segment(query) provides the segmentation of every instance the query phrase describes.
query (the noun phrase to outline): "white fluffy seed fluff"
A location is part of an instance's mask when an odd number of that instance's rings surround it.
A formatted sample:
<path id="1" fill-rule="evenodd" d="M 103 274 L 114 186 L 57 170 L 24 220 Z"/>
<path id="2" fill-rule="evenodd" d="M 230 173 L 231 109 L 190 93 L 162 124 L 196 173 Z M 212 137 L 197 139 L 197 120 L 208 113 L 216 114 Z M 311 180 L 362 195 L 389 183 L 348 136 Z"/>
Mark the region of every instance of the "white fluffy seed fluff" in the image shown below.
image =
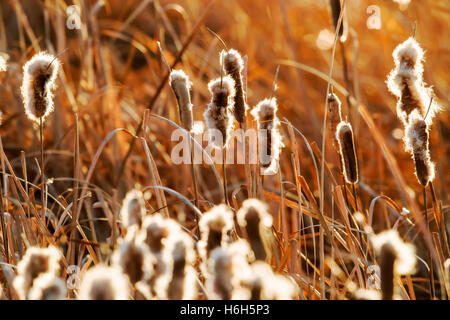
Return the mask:
<path id="1" fill-rule="evenodd" d="M 5 72 L 7 69 L 7 62 L 3 55 L 0 54 L 0 72 Z"/>
<path id="2" fill-rule="evenodd" d="M 204 213 L 199 222 L 199 227 L 201 235 L 201 238 L 197 245 L 201 257 L 204 263 L 207 261 L 209 254 L 216 246 L 226 246 L 228 241 L 228 237 L 227 233 L 233 228 L 233 213 L 229 207 L 223 203 L 215 206 L 205 213 Z"/>
<path id="3" fill-rule="evenodd" d="M 415 272 L 416 262 L 415 248 L 412 244 L 404 242 L 400 237 L 397 230 L 391 229 L 382 232 L 376 235 L 371 235 L 370 240 L 378 256 L 381 252 L 381 250 L 385 244 L 391 245 L 395 252 L 396 257 L 394 267 L 394 272 L 398 275 L 403 275 L 412 274 Z"/>
<path id="4" fill-rule="evenodd" d="M 67 290 L 66 286 L 63 280 L 56 276 L 50 273 L 45 273 L 36 278 L 31 289 L 30 290 L 28 299 L 33 300 L 62 300 L 66 298 Z"/>
<path id="5" fill-rule="evenodd" d="M 230 138 L 233 127 L 233 116 L 232 112 L 233 104 L 233 98 L 235 93 L 234 84 L 234 80 L 229 76 L 225 76 L 221 79 L 219 78 L 209 81 L 208 88 L 211 94 L 211 101 L 203 115 L 205 119 L 207 128 L 209 129 L 210 142 L 214 147 L 219 148 L 226 147 Z"/>
<path id="6" fill-rule="evenodd" d="M 429 148 L 429 127 L 416 110 L 414 110 L 411 114 L 409 123 L 406 125 L 404 138 L 405 150 L 410 153 L 416 165 L 416 169 L 415 173 L 421 184 L 425 186 L 430 182 L 434 180 L 435 170 L 434 164 L 431 160 Z"/>
<path id="7" fill-rule="evenodd" d="M 193 106 L 191 102 L 190 93 L 190 89 L 192 85 L 188 77 L 183 70 L 172 70 L 170 74 L 170 84 L 175 94 L 178 103 L 180 120 L 182 125 L 186 130 L 191 131 L 193 126 Z"/>
<path id="8" fill-rule="evenodd" d="M 231 299 L 233 290 L 232 283 L 232 259 L 231 255 L 227 252 L 225 248 L 217 247 L 212 251 L 211 256 L 208 261 L 208 275 L 206 281 L 206 289 L 208 293 L 210 299 L 215 300 L 227 300 Z"/>
<path id="9" fill-rule="evenodd" d="M 129 228 L 134 225 L 140 226 L 144 217 L 146 213 L 145 206 L 145 202 L 143 194 L 140 190 L 133 189 L 127 193 L 123 201 L 122 206 L 120 212 L 120 216 L 122 220 L 123 225 L 125 228 Z"/>
<path id="10" fill-rule="evenodd" d="M 80 289 L 78 296 L 78 300 L 128 300 L 130 295 L 129 279 L 117 268 L 104 265 L 97 265 L 97 266 L 90 268 L 82 278 Z"/>
<path id="11" fill-rule="evenodd" d="M 53 97 L 55 86 L 56 88 L 55 82 L 60 65 L 59 60 L 52 55 L 44 52 L 40 52 L 32 57 L 23 67 L 23 77 L 21 90 L 26 114 L 30 120 L 37 122 L 41 119 L 43 120 L 52 112 L 54 107 Z"/>
<path id="12" fill-rule="evenodd" d="M 13 286 L 21 299 L 27 299 L 30 288 L 33 286 L 34 280 L 42 274 L 49 273 L 55 275 L 59 272 L 61 255 L 60 251 L 55 246 L 50 246 L 46 248 L 29 247 L 22 259 L 17 266 L 17 275 L 14 279 Z"/>
<path id="13" fill-rule="evenodd" d="M 158 284 L 159 290 L 158 295 L 164 299 L 191 300 L 196 298 L 197 292 L 196 272 L 193 267 L 196 257 L 193 240 L 188 234 L 183 231 L 181 231 L 163 240 L 165 248 L 163 258 L 165 262 L 166 268 L 161 280 Z"/>
<path id="14" fill-rule="evenodd" d="M 276 114 L 278 107 L 276 99 L 275 97 L 271 99 L 265 99 L 259 102 L 250 112 L 257 122 L 259 133 L 258 132 L 260 160 L 263 162 L 263 166 L 262 170 L 264 174 L 276 173 L 278 169 L 278 162 L 281 151 L 284 146 L 281 135 L 279 131 L 280 122 Z"/>
<path id="15" fill-rule="evenodd" d="M 424 53 L 421 47 L 413 37 L 411 37 L 397 46 L 393 53 L 395 67 L 390 73 L 387 80 L 388 89 L 398 98 L 397 105 L 397 115 L 404 125 L 408 124 L 410 115 L 413 110 L 417 109 L 423 118 L 428 113 L 426 120 L 427 124 L 431 125 L 433 119 L 437 113 L 441 108 L 435 100 L 430 104 L 433 93 L 431 88 L 427 87 L 423 81 L 423 67 Z"/>
<path id="16" fill-rule="evenodd" d="M 151 277 L 153 273 L 153 257 L 149 249 L 145 243 L 127 239 L 120 241 L 119 246 L 114 252 L 112 258 L 112 265 L 121 269 L 123 273 L 127 275 L 131 283 L 134 284 L 140 281 L 144 281 Z"/>

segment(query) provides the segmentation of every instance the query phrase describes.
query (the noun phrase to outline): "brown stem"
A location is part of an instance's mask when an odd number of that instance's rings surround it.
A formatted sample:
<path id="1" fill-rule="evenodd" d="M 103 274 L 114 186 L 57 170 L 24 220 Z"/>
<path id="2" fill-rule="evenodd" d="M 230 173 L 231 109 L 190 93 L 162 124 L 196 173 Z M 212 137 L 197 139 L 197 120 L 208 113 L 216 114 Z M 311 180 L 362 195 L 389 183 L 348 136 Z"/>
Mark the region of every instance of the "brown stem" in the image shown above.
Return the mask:
<path id="1" fill-rule="evenodd" d="M 227 189 L 226 176 L 226 172 L 225 155 L 225 148 L 223 145 L 222 150 L 222 161 L 223 179 L 223 185 L 224 199 L 226 204 L 229 205 L 228 194 Z"/>
<path id="2" fill-rule="evenodd" d="M 431 256 L 431 252 L 429 250 L 428 253 L 428 262 L 430 270 L 429 275 L 429 283 L 431 299 L 433 300 L 435 296 L 434 280 L 433 263 Z M 425 212 L 425 216 L 427 227 L 428 232 L 431 234 L 430 227 L 430 225 L 428 217 L 426 189 L 425 185 L 423 188 L 423 195 Z"/>
<path id="3" fill-rule="evenodd" d="M 45 190 L 44 161 L 44 152 L 43 131 L 43 122 L 42 118 L 43 117 L 39 118 L 40 132 L 40 145 L 41 175 L 41 195 L 42 217 L 41 217 L 44 224 L 45 226 L 45 214 L 46 210 L 45 199 Z"/>

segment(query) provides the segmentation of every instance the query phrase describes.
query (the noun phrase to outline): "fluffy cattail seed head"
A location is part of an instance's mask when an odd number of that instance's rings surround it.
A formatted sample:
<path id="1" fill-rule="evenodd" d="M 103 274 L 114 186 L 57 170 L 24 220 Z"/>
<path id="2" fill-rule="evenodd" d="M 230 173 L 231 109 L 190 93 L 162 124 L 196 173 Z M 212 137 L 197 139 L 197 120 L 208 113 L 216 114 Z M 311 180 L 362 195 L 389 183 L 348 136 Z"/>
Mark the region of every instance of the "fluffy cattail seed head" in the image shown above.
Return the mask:
<path id="1" fill-rule="evenodd" d="M 61 254 L 59 250 L 52 246 L 47 247 L 49 248 L 44 248 L 32 247 L 28 248 L 22 259 L 17 266 L 18 275 L 14 278 L 13 285 L 18 294 L 21 299 L 27 299 L 29 290 L 33 285 L 35 279 L 42 274 L 49 273 L 54 275 L 58 273 L 60 269 L 60 264 Z"/>
<path id="2" fill-rule="evenodd" d="M 143 219 L 146 213 L 144 197 L 141 191 L 133 189 L 127 193 L 123 201 L 121 209 L 120 214 L 123 224 L 127 229 L 134 225 L 140 227 Z"/>
<path id="3" fill-rule="evenodd" d="M 118 268 L 108 267 L 104 265 L 97 265 L 87 271 L 82 280 L 78 297 L 79 300 L 129 300 L 130 289 L 128 279 Z"/>
<path id="4" fill-rule="evenodd" d="M 209 275 L 206 282 L 206 288 L 210 296 L 210 299 L 217 300 L 227 300 L 231 299 L 233 287 L 232 286 L 232 257 L 224 248 L 218 247 L 212 251 L 210 259 L 208 261 L 208 273 Z"/>
<path id="5" fill-rule="evenodd" d="M 31 289 L 29 293 L 29 300 L 62 300 L 66 298 L 67 290 L 64 281 L 59 278 L 53 274 L 49 273 L 45 273 L 36 278 Z"/>
<path id="6" fill-rule="evenodd" d="M 248 199 L 243 202 L 242 206 L 237 213 L 238 222 L 241 227 L 245 228 L 252 250 L 254 253 L 256 260 L 260 260 L 264 261 L 270 259 L 270 245 L 272 237 L 271 230 L 273 219 L 268 210 L 268 206 L 263 202 L 257 199 Z"/>
<path id="7" fill-rule="evenodd" d="M 140 281 L 144 281 L 152 275 L 153 271 L 153 258 L 146 244 L 144 243 L 125 239 L 120 244 L 118 248 L 114 253 L 112 258 L 113 264 L 121 269 L 123 273 L 127 275 L 130 281 L 133 285 Z"/>
<path id="8" fill-rule="evenodd" d="M 170 74 L 170 84 L 176 97 L 178 103 L 180 119 L 182 125 L 187 131 L 191 131 L 193 126 L 193 106 L 191 102 L 190 94 L 189 90 L 190 90 L 192 84 L 189 80 L 188 76 L 181 70 L 172 70 Z"/>
<path id="9" fill-rule="evenodd" d="M 342 163 L 343 172 L 345 180 L 350 184 L 354 184 L 358 182 L 358 166 L 353 134 L 352 128 L 351 124 L 345 121 L 341 121 L 338 126 L 336 132 L 336 136 L 339 146 L 339 150 Z"/>
<path id="10" fill-rule="evenodd" d="M 235 94 L 234 85 L 234 80 L 229 76 L 224 76 L 226 77 L 216 79 L 209 82 L 208 87 L 212 97 L 211 102 L 204 113 L 204 116 L 208 129 L 213 130 L 219 130 L 223 141 L 217 141 L 217 137 L 212 138 L 212 134 L 210 137 L 210 141 L 215 147 L 220 148 L 226 146 L 231 135 L 230 133 L 233 127 L 233 116 L 231 113 L 233 106 L 233 99 Z"/>
<path id="11" fill-rule="evenodd" d="M 415 173 L 420 184 L 425 187 L 434 179 L 434 171 L 435 173 L 434 164 L 430 161 L 429 144 L 429 138 L 428 127 L 425 121 L 419 116 L 417 112 L 414 112 L 411 117 L 409 122 L 405 129 L 405 136 L 404 138 L 406 151 L 412 154 L 415 164 Z"/>
<path id="12" fill-rule="evenodd" d="M 243 61 L 239 52 L 233 49 L 227 51 L 223 50 L 220 55 L 226 74 L 232 77 L 234 81 L 234 89 L 235 89 L 233 113 L 236 120 L 240 123 L 244 123 L 246 114 L 248 107 L 245 102 L 244 96 L 243 85 L 242 79 Z"/>
<path id="13" fill-rule="evenodd" d="M 21 88 L 26 115 L 33 121 L 38 122 L 42 119 L 43 120 L 52 112 L 54 107 L 53 94 L 55 87 L 55 82 L 60 64 L 59 60 L 52 55 L 42 52 L 33 56 L 23 67 L 23 80 Z"/>
<path id="14" fill-rule="evenodd" d="M 402 240 L 396 230 L 391 229 L 391 230 L 384 231 L 377 235 L 372 235 L 370 238 L 372 244 L 374 248 L 380 264 L 381 286 L 383 299 L 393 299 L 395 294 L 395 278 L 400 275 L 411 274 L 415 272 L 416 261 L 415 248 L 412 244 L 406 243 Z"/>
<path id="15" fill-rule="evenodd" d="M 261 164 L 265 173 L 273 172 L 277 172 L 278 166 L 278 162 L 282 147 L 284 147 L 279 130 L 280 123 L 276 114 L 278 107 L 275 97 L 271 99 L 265 99 L 259 102 L 256 107 L 252 109 L 251 113 L 257 122 L 259 133 L 259 148 Z"/>
<path id="16" fill-rule="evenodd" d="M 196 297 L 197 290 L 195 270 L 192 266 L 196 257 L 194 249 L 194 244 L 192 238 L 184 232 L 180 232 L 166 239 L 165 244 L 166 248 L 164 252 L 167 267 L 166 271 L 167 285 L 163 285 L 166 289 L 166 298 L 172 300 L 177 300 L 184 299 L 190 300 Z"/>
<path id="17" fill-rule="evenodd" d="M 226 204 L 222 204 L 213 207 L 202 216 L 199 222 L 199 226 L 201 234 L 201 239 L 198 243 L 199 252 L 204 262 L 206 262 L 214 248 L 226 245 L 228 237 L 227 233 L 233 228 L 233 214 L 230 208 Z"/>
<path id="18" fill-rule="evenodd" d="M 427 124 L 431 125 L 433 118 L 440 109 L 440 106 L 433 100 L 430 106 L 432 94 L 432 89 L 426 87 L 423 81 L 423 62 L 424 54 L 422 49 L 414 38 L 411 37 L 397 46 L 393 53 L 395 67 L 390 73 L 387 80 L 388 89 L 398 98 L 397 103 L 397 115 L 405 126 L 408 124 L 411 113 L 415 110 L 423 117 L 428 113 L 426 120 Z"/>

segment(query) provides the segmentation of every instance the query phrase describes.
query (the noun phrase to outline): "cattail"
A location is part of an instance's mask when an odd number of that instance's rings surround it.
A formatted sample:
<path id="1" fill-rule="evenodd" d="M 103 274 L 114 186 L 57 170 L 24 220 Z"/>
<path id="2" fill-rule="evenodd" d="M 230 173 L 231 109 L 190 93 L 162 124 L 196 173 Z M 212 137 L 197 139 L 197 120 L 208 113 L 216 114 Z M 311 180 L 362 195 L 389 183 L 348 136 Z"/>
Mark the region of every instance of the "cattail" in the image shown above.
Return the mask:
<path id="1" fill-rule="evenodd" d="M 198 243 L 199 253 L 205 263 L 212 252 L 216 247 L 226 246 L 228 236 L 228 232 L 233 228 L 233 214 L 230 208 L 226 204 L 222 204 L 213 207 L 202 216 L 199 222 L 199 227 L 201 234 L 201 238 Z"/>
<path id="2" fill-rule="evenodd" d="M 187 76 L 183 70 L 172 70 L 170 74 L 170 84 L 176 97 L 178 103 L 180 120 L 182 125 L 187 131 L 191 131 L 193 126 L 193 106 L 191 102 L 190 94 L 189 90 L 190 90 L 192 84 Z"/>
<path id="3" fill-rule="evenodd" d="M 416 259 L 414 246 L 408 243 L 403 242 L 396 230 L 391 229 L 380 233 L 380 234 L 371 236 L 371 241 L 376 253 L 379 258 L 381 282 L 382 299 L 387 300 L 393 299 L 395 295 L 395 282 L 398 276 L 408 274 L 415 272 Z"/>
<path id="4" fill-rule="evenodd" d="M 279 158 L 282 147 L 284 147 L 279 130 L 280 123 L 276 114 L 278 106 L 277 107 L 276 97 L 271 99 L 265 99 L 258 103 L 258 104 L 251 112 L 252 115 L 257 121 L 259 133 L 259 142 L 261 165 L 265 172 L 276 172 Z"/>
<path id="5" fill-rule="evenodd" d="M 97 265 L 87 271 L 82 280 L 78 297 L 79 300 L 129 300 L 130 290 L 128 278 L 118 268 L 105 266 L 106 265 Z"/>
<path id="6" fill-rule="evenodd" d="M 251 300 L 290 300 L 295 299 L 297 292 L 297 287 L 292 281 L 282 275 L 274 274 L 270 266 L 266 262 L 258 261 L 252 264 L 252 278 L 249 284 L 251 291 Z"/>
<path id="7" fill-rule="evenodd" d="M 337 28 L 339 17 L 341 13 L 341 5 L 340 0 L 330 0 L 330 4 L 332 13 L 334 29 L 336 30 Z M 343 25 L 342 23 L 339 29 L 338 35 L 340 38 L 343 34 Z"/>
<path id="8" fill-rule="evenodd" d="M 398 98 L 397 105 L 397 114 L 399 118 L 405 126 L 408 124 L 411 113 L 415 110 L 424 118 L 426 114 L 426 119 L 427 125 L 431 125 L 433 118 L 440 109 L 439 105 L 433 101 L 429 107 L 432 94 L 432 89 L 426 87 L 423 81 L 423 63 L 424 54 L 422 49 L 414 38 L 411 37 L 397 46 L 393 53 L 394 61 L 396 66 L 390 73 L 387 80 L 388 89 Z"/>
<path id="9" fill-rule="evenodd" d="M 4 293 L 3 286 L 0 282 L 0 300 L 6 300 L 6 295 Z"/>
<path id="10" fill-rule="evenodd" d="M 59 278 L 53 274 L 49 273 L 45 273 L 36 278 L 31 289 L 29 293 L 29 300 L 63 300 L 66 298 L 67 290 L 64 281 Z"/>
<path id="11" fill-rule="evenodd" d="M 134 225 L 140 227 L 143 219 L 146 213 L 144 197 L 141 191 L 133 189 L 127 193 L 123 201 L 122 206 L 120 212 L 121 219 L 125 228 L 129 228 Z"/>
<path id="12" fill-rule="evenodd" d="M 242 74 L 241 74 L 244 67 L 243 62 L 241 56 L 237 50 L 231 49 L 227 51 L 223 50 L 221 53 L 220 57 L 227 75 L 231 76 L 234 81 L 234 89 L 235 89 L 233 113 L 236 120 L 241 124 L 245 122 L 246 112 L 248 108 L 245 102 L 244 97 Z"/>
<path id="13" fill-rule="evenodd" d="M 217 130 L 221 133 L 222 141 L 217 141 L 216 137 L 210 136 L 210 141 L 216 148 L 222 148 L 227 145 L 233 125 L 233 117 L 231 113 L 233 106 L 233 99 L 235 95 L 234 80 L 229 76 L 224 76 L 226 77 L 216 79 L 209 82 L 208 87 L 211 94 L 212 95 L 211 102 L 204 113 L 204 117 L 206 121 L 206 124 L 209 130 Z"/>
<path id="14" fill-rule="evenodd" d="M 270 259 L 270 250 L 271 230 L 273 219 L 268 210 L 268 206 L 263 202 L 257 199 L 248 199 L 243 202 L 242 206 L 237 213 L 238 224 L 245 229 L 253 252 L 256 260 L 260 260 L 264 261 Z"/>
<path id="15" fill-rule="evenodd" d="M 166 297 L 171 300 L 191 300 L 195 298 L 197 290 L 195 270 L 192 266 L 195 261 L 195 256 L 194 245 L 191 237 L 184 232 L 181 232 L 172 236 L 166 240 L 165 258 L 168 266 L 166 274 L 167 274 Z"/>
<path id="16" fill-rule="evenodd" d="M 341 121 L 338 125 L 336 133 L 336 138 L 338 142 L 339 146 L 340 158 L 341 158 L 344 177 L 347 183 L 352 184 L 356 184 L 358 181 L 358 166 L 353 134 L 352 128 L 351 124 L 345 121 Z"/>
<path id="17" fill-rule="evenodd" d="M 435 173 L 434 164 L 430 161 L 428 124 L 420 117 L 416 111 L 411 115 L 410 121 L 405 129 L 405 136 L 404 138 L 406 151 L 412 154 L 415 164 L 415 173 L 420 184 L 425 187 L 434 179 L 434 171 Z"/>
<path id="18" fill-rule="evenodd" d="M 125 239 L 120 244 L 118 249 L 114 252 L 112 260 L 113 261 L 113 265 L 119 267 L 125 275 L 127 275 L 130 281 L 133 285 L 140 281 L 144 281 L 152 275 L 153 271 L 153 258 L 150 251 L 145 243 L 133 241 L 134 240 Z"/>
<path id="19" fill-rule="evenodd" d="M 165 283 L 165 279 L 161 279 L 163 275 L 167 274 L 167 259 L 164 260 L 165 240 L 183 231 L 174 220 L 164 218 L 159 214 L 154 214 L 144 218 L 141 229 L 136 238 L 136 241 L 145 243 L 149 248 L 154 258 L 153 261 L 153 274 L 146 281 L 137 283 L 136 286 L 147 299 L 165 294 L 165 289 L 160 287 Z"/>
<path id="20" fill-rule="evenodd" d="M 208 261 L 208 277 L 206 283 L 206 288 L 210 296 L 210 299 L 217 300 L 227 300 L 231 299 L 232 295 L 232 285 L 231 281 L 232 277 L 232 260 L 230 255 L 224 248 L 218 247 L 212 251 L 210 259 Z"/>
<path id="21" fill-rule="evenodd" d="M 26 114 L 30 120 L 37 122 L 44 119 L 52 112 L 54 107 L 53 96 L 53 92 L 55 88 L 55 82 L 60 64 L 59 60 L 52 55 L 42 52 L 33 56 L 23 67 L 23 80 L 21 88 Z"/>
<path id="22" fill-rule="evenodd" d="M 341 109 L 341 102 L 338 97 L 334 93 L 330 93 L 328 97 L 328 105 L 330 117 L 330 125 L 333 139 L 333 143 L 335 147 L 335 148 L 339 148 L 339 144 L 337 140 L 336 134 L 338 125 L 342 120 Z"/>
<path id="23" fill-rule="evenodd" d="M 35 279 L 42 274 L 49 273 L 54 275 L 58 273 L 60 269 L 60 264 L 61 254 L 59 250 L 52 246 L 47 247 L 49 248 L 44 248 L 32 247 L 28 248 L 22 259 L 17 266 L 17 275 L 14 279 L 13 286 L 21 299 L 27 299 L 29 290 L 33 285 Z"/>
<path id="24" fill-rule="evenodd" d="M 254 254 L 249 245 L 247 241 L 243 239 L 239 239 L 229 245 L 226 249 L 229 254 L 230 254 L 232 262 L 232 277 L 231 281 L 232 287 L 232 300 L 248 300 L 251 296 L 251 292 L 248 285 L 249 281 L 252 277 L 252 270 L 250 265 L 255 259 Z"/>

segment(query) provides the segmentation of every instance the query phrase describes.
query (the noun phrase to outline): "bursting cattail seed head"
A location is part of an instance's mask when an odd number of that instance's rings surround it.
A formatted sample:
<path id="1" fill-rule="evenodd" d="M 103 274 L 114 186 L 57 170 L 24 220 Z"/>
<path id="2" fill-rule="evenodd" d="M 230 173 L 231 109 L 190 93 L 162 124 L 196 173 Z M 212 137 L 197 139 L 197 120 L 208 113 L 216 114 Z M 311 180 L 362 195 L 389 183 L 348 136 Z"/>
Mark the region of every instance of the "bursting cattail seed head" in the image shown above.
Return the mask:
<path id="1" fill-rule="evenodd" d="M 198 244 L 199 253 L 205 263 L 212 252 L 216 247 L 226 246 L 228 238 L 227 234 L 233 227 L 233 214 L 230 208 L 226 204 L 221 204 L 215 206 L 205 213 L 204 213 L 199 222 L 199 226 L 201 235 L 201 238 Z"/>
<path id="2" fill-rule="evenodd" d="M 336 136 L 339 146 L 339 150 L 341 158 L 344 177 L 347 183 L 354 184 L 358 182 L 358 166 L 353 134 L 352 128 L 351 124 L 345 121 L 341 121 L 338 126 L 336 132 Z"/>
<path id="3" fill-rule="evenodd" d="M 127 193 L 123 201 L 121 209 L 120 214 L 123 224 L 127 229 L 134 225 L 141 226 L 144 217 L 146 213 L 145 206 L 145 202 L 144 197 L 141 191 L 133 189 Z"/>
<path id="4" fill-rule="evenodd" d="M 54 275 L 50 273 L 45 273 L 36 278 L 31 289 L 29 293 L 29 300 L 61 300 L 66 299 L 67 289 L 63 280 Z"/>
<path id="5" fill-rule="evenodd" d="M 224 248 L 218 247 L 211 252 L 211 256 L 208 261 L 208 273 L 209 275 L 206 281 L 206 288 L 209 294 L 211 299 L 218 300 L 230 300 L 232 296 L 232 258 L 230 254 Z"/>
<path id="6" fill-rule="evenodd" d="M 184 232 L 178 232 L 165 240 L 164 258 L 166 262 L 167 268 L 165 274 L 165 280 L 166 284 L 162 286 L 166 291 L 163 296 L 168 299 L 173 300 L 190 300 L 195 298 L 197 293 L 196 272 L 192 265 L 194 264 L 196 256 L 194 249 L 194 244 L 192 238 Z"/>
<path id="7" fill-rule="evenodd" d="M 265 99 L 259 102 L 256 107 L 252 109 L 251 113 L 257 122 L 259 134 L 259 145 L 261 164 L 265 173 L 273 172 L 277 172 L 278 162 L 281 150 L 284 146 L 279 129 L 280 123 L 276 114 L 278 107 L 275 97 L 271 99 Z"/>
<path id="8" fill-rule="evenodd" d="M 235 91 L 233 113 L 236 120 L 240 123 L 244 123 L 246 114 L 248 107 L 245 102 L 244 95 L 242 77 L 242 71 L 244 67 L 242 58 L 238 51 L 231 49 L 227 51 L 223 50 L 220 55 L 220 57 L 227 75 L 231 76 L 234 81 L 234 87 Z"/>
<path id="9" fill-rule="evenodd" d="M 230 76 L 224 76 L 226 77 L 216 79 L 209 82 L 208 87 L 212 96 L 211 101 L 204 113 L 206 124 L 209 130 L 217 130 L 221 133 L 222 141 L 218 141 L 210 136 L 210 141 L 215 147 L 220 148 L 226 146 L 231 135 L 231 131 L 233 127 L 233 116 L 231 112 L 233 105 L 233 99 L 235 94 L 234 81 Z"/>
<path id="10" fill-rule="evenodd" d="M 405 126 L 409 123 L 411 113 L 415 110 L 424 118 L 427 113 L 426 121 L 428 125 L 431 125 L 433 119 L 441 107 L 433 100 L 430 106 L 431 98 L 433 94 L 431 88 L 427 88 L 423 81 L 423 65 L 424 53 L 421 47 L 412 36 L 405 41 L 397 46 L 393 53 L 395 67 L 390 73 L 387 80 L 388 89 L 398 98 L 397 103 L 397 114 L 399 118 Z"/>
<path id="11" fill-rule="evenodd" d="M 237 213 L 238 222 L 241 227 L 245 228 L 252 250 L 254 253 L 256 260 L 260 260 L 264 261 L 270 259 L 270 250 L 269 250 L 271 242 L 271 230 L 273 219 L 268 210 L 268 206 L 263 202 L 257 199 L 248 199 L 243 202 L 242 206 Z"/>
<path id="12" fill-rule="evenodd" d="M 403 241 L 396 230 L 390 229 L 391 230 L 384 231 L 376 235 L 371 235 L 370 240 L 374 248 L 376 254 L 379 259 L 380 266 L 381 284 L 382 298 L 386 300 L 395 299 L 395 278 L 401 275 L 413 274 L 415 272 L 416 262 L 415 247 L 411 244 Z"/>
<path id="13" fill-rule="evenodd" d="M 117 268 L 113 267 L 108 267 L 104 265 L 96 265 L 96 266 L 88 270 L 82 279 L 80 290 L 78 296 L 78 300 L 129 300 L 130 290 L 128 278 Z"/>
<path id="14" fill-rule="evenodd" d="M 123 273 L 127 275 L 130 281 L 133 285 L 140 281 L 144 281 L 150 277 L 153 272 L 153 258 L 146 244 L 141 242 L 131 241 L 126 239 L 121 242 L 118 249 L 114 252 L 112 257 L 113 265 L 119 267 Z"/>
<path id="15" fill-rule="evenodd" d="M 27 299 L 30 288 L 33 286 L 34 280 L 42 274 L 49 273 L 54 275 L 58 273 L 60 269 L 60 265 L 61 253 L 56 247 L 50 246 L 47 248 L 29 247 L 22 259 L 17 266 L 17 276 L 14 278 L 13 285 L 18 294 L 21 299 Z"/>
<path id="16" fill-rule="evenodd" d="M 59 60 L 52 55 L 42 52 L 40 52 L 32 57 L 23 67 L 23 79 L 21 89 L 26 114 L 30 120 L 38 122 L 42 119 L 43 121 L 53 110 L 54 106 L 53 97 L 55 86 L 55 82 L 60 64 Z"/>
<path id="17" fill-rule="evenodd" d="M 410 121 L 405 129 L 405 135 L 404 139 L 406 151 L 411 153 L 415 164 L 415 173 L 420 184 L 425 187 L 427 186 L 429 182 L 433 181 L 435 172 L 434 165 L 430 160 L 429 145 L 429 140 L 428 125 L 418 114 L 416 111 L 411 116 Z"/>
<path id="18" fill-rule="evenodd" d="M 189 79 L 187 75 L 181 70 L 172 70 L 170 74 L 170 84 L 176 97 L 178 103 L 180 120 L 182 125 L 187 131 L 191 131 L 193 126 L 193 106 L 191 102 L 190 93 L 190 89 L 192 84 Z"/>

